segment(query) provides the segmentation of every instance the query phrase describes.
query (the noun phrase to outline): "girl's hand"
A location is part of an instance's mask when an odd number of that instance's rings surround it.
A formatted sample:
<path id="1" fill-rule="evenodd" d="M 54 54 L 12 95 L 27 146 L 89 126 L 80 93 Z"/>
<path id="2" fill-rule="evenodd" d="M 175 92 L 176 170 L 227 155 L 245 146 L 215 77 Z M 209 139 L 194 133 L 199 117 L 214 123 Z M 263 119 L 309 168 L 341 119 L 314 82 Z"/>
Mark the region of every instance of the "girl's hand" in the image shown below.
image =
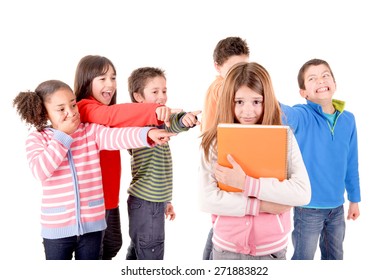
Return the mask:
<path id="1" fill-rule="evenodd" d="M 175 219 L 176 215 L 173 207 L 171 203 L 167 203 L 167 205 L 165 211 L 165 215 L 166 219 L 172 220 L 171 221 Z"/>
<path id="2" fill-rule="evenodd" d="M 156 109 L 157 120 L 158 119 L 159 121 L 163 121 L 167 127 L 170 127 L 170 123 L 169 121 L 171 114 L 178 113 L 182 112 L 182 109 L 170 109 L 169 107 L 163 106 L 161 106 Z"/>
<path id="3" fill-rule="evenodd" d="M 277 214 L 275 215 L 281 214 L 291 209 L 292 207 L 292 206 L 275 203 L 267 201 L 262 201 L 261 199 L 260 204 L 260 212 L 264 212 L 272 214 Z"/>
<path id="4" fill-rule="evenodd" d="M 187 127 L 192 128 L 197 125 L 199 125 L 201 124 L 198 120 L 196 116 L 201 113 L 201 110 L 197 110 L 199 111 L 189 112 L 187 112 L 182 119 L 182 121 L 186 128 Z"/>
<path id="5" fill-rule="evenodd" d="M 61 116 L 57 124 L 58 127 L 54 127 L 54 128 L 70 135 L 74 132 L 75 132 L 78 127 L 80 123 L 80 116 L 79 112 L 75 112 L 73 116 L 69 116 L 69 113 L 66 113 L 62 118 Z"/>
<path id="6" fill-rule="evenodd" d="M 216 179 L 220 182 L 226 185 L 237 188 L 243 190 L 246 177 L 245 173 L 240 166 L 233 158 L 230 154 L 226 157 L 231 164 L 232 168 L 225 167 L 218 164 L 216 164 L 214 171 Z"/>
<path id="7" fill-rule="evenodd" d="M 151 139 L 153 143 L 149 143 L 152 144 L 156 143 L 154 144 L 161 145 L 167 143 L 170 139 L 171 135 L 172 136 L 178 135 L 175 133 L 165 131 L 167 130 L 161 129 L 150 129 L 148 133 L 148 137 Z"/>

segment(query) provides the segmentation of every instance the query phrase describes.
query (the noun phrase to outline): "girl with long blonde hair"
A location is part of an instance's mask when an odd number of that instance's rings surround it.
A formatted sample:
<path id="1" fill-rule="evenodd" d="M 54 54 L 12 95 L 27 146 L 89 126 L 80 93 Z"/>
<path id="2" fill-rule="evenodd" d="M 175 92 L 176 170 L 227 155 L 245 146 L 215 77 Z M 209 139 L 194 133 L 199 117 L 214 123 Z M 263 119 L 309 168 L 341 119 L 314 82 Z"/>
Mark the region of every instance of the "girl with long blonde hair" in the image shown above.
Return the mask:
<path id="1" fill-rule="evenodd" d="M 290 209 L 294 206 L 307 204 L 311 197 L 309 178 L 297 143 L 292 131 L 288 129 L 288 155 L 287 180 L 280 181 L 276 178 L 254 178 L 246 175 L 237 162 L 230 156 L 229 158 L 232 168 L 224 167 L 217 163 L 217 127 L 219 123 L 232 123 L 270 125 L 281 125 L 281 112 L 279 104 L 275 96 L 270 76 L 266 69 L 256 62 L 240 63 L 231 68 L 227 75 L 219 101 L 215 120 L 211 127 L 202 136 L 201 148 L 200 183 L 199 192 L 201 210 L 213 214 L 213 231 L 212 240 L 213 246 L 212 259 L 286 259 L 286 252 L 291 225 L 291 216 Z M 218 182 L 243 190 L 241 192 L 227 192 L 218 188 Z M 255 138 L 252 144 L 256 145 Z"/>

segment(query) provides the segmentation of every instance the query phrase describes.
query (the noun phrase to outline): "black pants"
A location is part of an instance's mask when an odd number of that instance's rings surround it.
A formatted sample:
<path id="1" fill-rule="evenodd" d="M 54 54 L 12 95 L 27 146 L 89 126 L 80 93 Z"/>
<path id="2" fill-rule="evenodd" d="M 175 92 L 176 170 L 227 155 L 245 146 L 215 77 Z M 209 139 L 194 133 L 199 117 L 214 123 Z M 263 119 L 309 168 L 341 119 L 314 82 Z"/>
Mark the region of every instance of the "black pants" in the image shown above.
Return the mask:
<path id="1" fill-rule="evenodd" d="M 106 210 L 106 219 L 107 227 L 104 233 L 101 249 L 100 255 L 102 260 L 112 260 L 113 257 L 115 257 L 121 248 L 123 243 L 121 230 L 120 215 L 119 206 L 117 208 Z"/>
<path id="2" fill-rule="evenodd" d="M 129 233 L 131 240 L 131 242 L 127 250 L 126 260 L 163 260 L 164 254 L 165 230 L 165 216 L 166 202 L 150 202 L 130 195 L 127 201 L 128 205 L 129 225 Z"/>

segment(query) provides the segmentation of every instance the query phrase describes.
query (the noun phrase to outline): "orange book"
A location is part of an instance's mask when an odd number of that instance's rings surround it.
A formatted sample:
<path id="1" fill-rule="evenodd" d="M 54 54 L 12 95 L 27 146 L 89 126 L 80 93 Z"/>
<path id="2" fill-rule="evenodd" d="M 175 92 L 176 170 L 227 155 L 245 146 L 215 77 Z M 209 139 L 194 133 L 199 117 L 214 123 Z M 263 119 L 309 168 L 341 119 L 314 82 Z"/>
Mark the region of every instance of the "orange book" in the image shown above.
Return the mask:
<path id="1" fill-rule="evenodd" d="M 287 158 L 288 136 L 288 126 L 276 125 L 257 125 L 229 124 L 219 124 L 217 128 L 217 137 L 218 163 L 223 166 L 232 167 L 227 158 L 227 155 L 230 154 L 245 172 L 249 176 L 255 178 L 266 177 L 277 178 L 281 181 L 287 178 Z M 242 190 L 217 182 L 220 189 L 231 192 L 239 192 Z"/>

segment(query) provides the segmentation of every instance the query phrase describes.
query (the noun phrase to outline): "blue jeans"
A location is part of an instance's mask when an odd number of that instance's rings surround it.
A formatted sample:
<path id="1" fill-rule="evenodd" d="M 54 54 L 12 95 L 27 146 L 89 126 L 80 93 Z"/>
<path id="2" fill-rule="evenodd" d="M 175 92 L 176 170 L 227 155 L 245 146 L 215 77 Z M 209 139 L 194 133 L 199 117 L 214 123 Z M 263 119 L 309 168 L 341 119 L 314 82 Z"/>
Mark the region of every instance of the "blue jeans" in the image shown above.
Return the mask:
<path id="1" fill-rule="evenodd" d="M 129 226 L 129 233 L 131 240 L 131 242 L 127 252 L 126 259 L 129 260 L 163 260 L 164 254 L 165 228 L 165 214 L 166 202 L 150 202 L 130 195 L 127 201 L 128 206 Z"/>
<path id="2" fill-rule="evenodd" d="M 122 246 L 122 234 L 121 229 L 120 214 L 119 207 L 107 210 L 105 215 L 107 226 L 106 230 L 104 231 L 100 255 L 100 259 L 105 260 L 110 260 L 117 255 Z"/>
<path id="3" fill-rule="evenodd" d="M 345 235 L 345 223 L 344 210 L 343 205 L 336 208 L 330 209 L 319 209 L 296 207 L 294 209 L 294 229 L 292 233 L 292 242 L 295 249 L 291 260 L 313 260 L 317 248 L 318 240 L 321 253 L 321 260 L 343 260 L 343 243 Z"/>
<path id="4" fill-rule="evenodd" d="M 46 260 L 71 260 L 74 252 L 74 256 L 75 260 L 98 260 L 100 255 L 100 250 L 102 239 L 103 232 L 101 231 L 88 233 L 80 236 L 73 236 L 64 238 L 54 239 L 43 239 L 43 243 L 46 257 Z"/>

